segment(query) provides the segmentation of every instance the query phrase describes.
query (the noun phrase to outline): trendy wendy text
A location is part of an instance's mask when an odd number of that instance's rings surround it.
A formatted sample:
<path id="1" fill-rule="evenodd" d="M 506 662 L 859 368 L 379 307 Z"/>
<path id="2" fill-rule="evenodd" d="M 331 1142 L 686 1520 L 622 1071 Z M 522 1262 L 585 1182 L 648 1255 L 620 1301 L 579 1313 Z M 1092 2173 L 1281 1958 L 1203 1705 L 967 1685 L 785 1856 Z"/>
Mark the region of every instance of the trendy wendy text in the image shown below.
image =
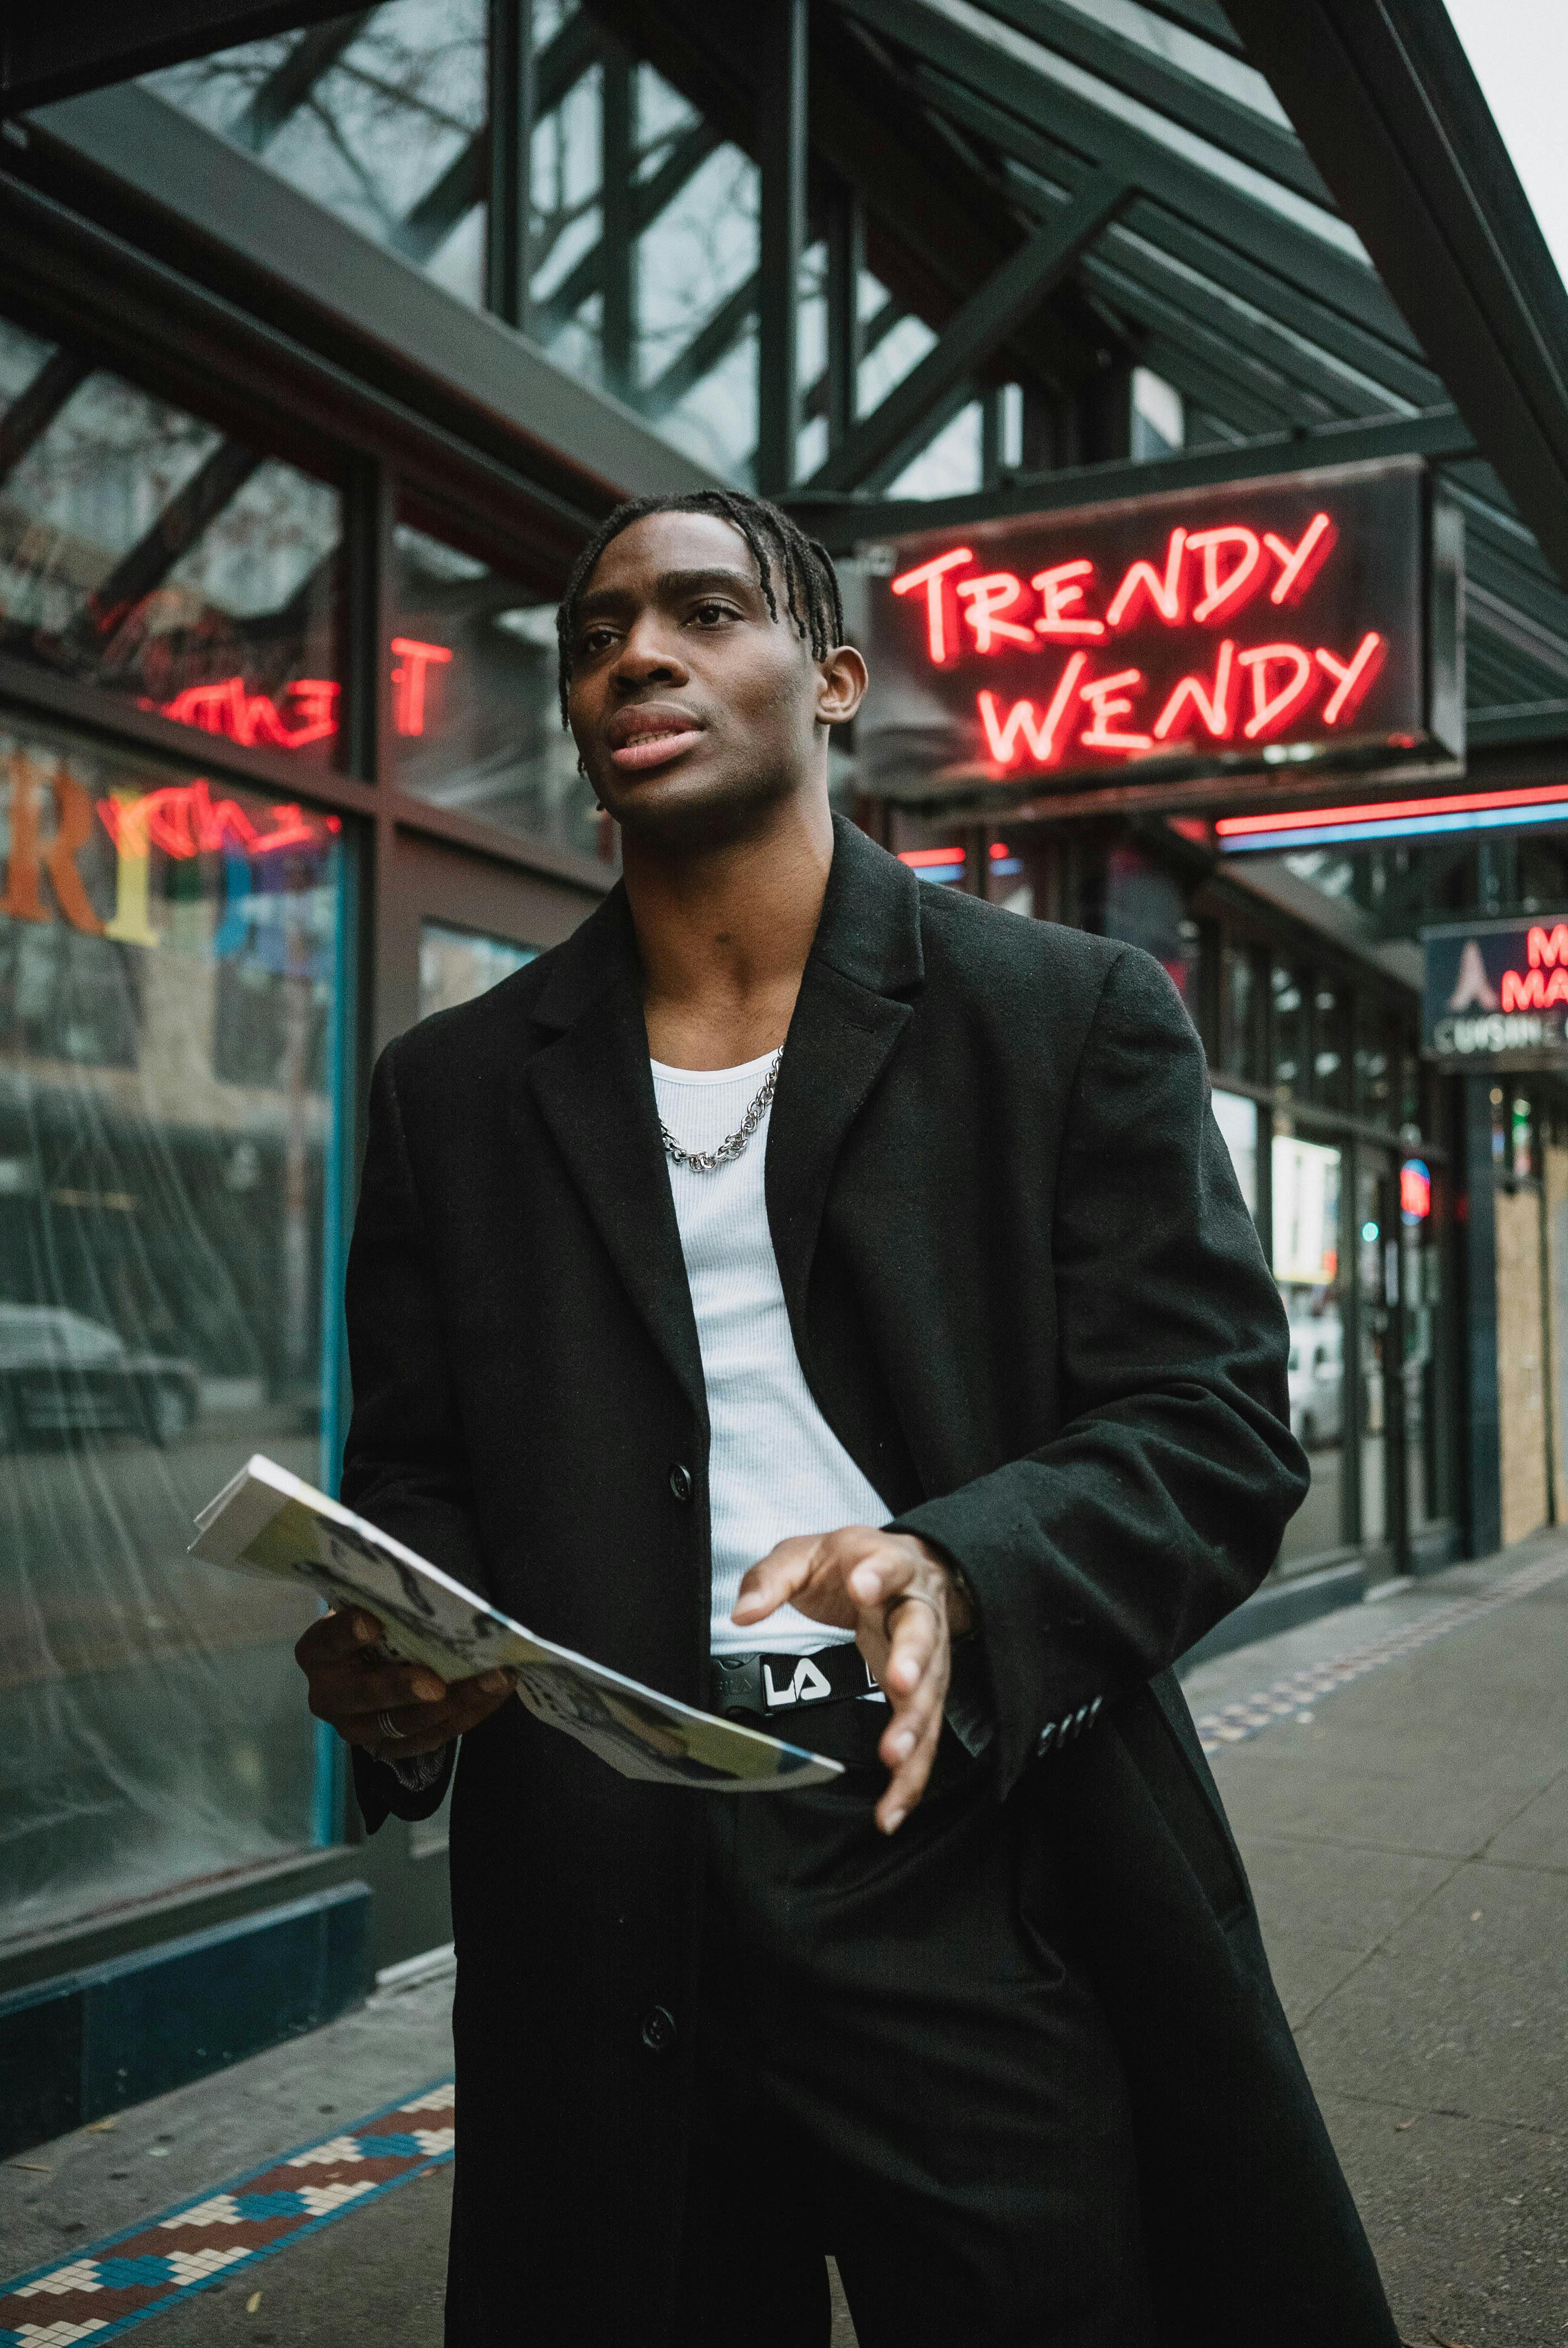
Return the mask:
<path id="1" fill-rule="evenodd" d="M 979 683 L 973 702 L 986 756 L 1000 770 L 1079 763 L 1079 753 L 1117 761 L 1222 744 L 1236 749 L 1279 741 L 1310 716 L 1317 728 L 1350 733 L 1383 668 L 1389 640 L 1378 628 L 1363 629 L 1354 642 L 1321 642 L 1310 623 L 1315 589 L 1333 564 L 1340 531 L 1331 513 L 1319 510 L 1289 535 L 1234 521 L 1169 529 L 1163 546 L 1109 570 L 1084 552 L 1031 572 L 986 566 L 967 544 L 949 547 L 897 573 L 889 583 L 923 617 L 925 655 L 933 669 L 1039 659 L 1045 664 L 1039 689 L 1013 696 Z M 1181 673 L 1171 680 L 1169 651 L 1175 651 Z"/>

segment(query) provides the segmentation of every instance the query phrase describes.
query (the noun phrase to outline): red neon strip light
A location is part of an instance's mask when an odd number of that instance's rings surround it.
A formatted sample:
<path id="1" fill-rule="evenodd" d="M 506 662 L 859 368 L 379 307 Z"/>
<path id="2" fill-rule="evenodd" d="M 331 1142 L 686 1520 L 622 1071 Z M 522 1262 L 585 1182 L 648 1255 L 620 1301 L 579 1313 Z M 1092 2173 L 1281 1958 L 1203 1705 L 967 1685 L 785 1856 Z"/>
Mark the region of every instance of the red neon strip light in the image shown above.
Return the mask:
<path id="1" fill-rule="evenodd" d="M 891 581 L 892 592 L 903 596 L 922 586 L 926 589 L 928 647 L 932 664 L 941 665 L 948 658 L 945 583 L 946 574 L 961 564 L 974 560 L 971 551 L 965 546 L 951 550 Z"/>
<path id="2" fill-rule="evenodd" d="M 1232 613 L 1250 595 L 1263 561 L 1263 549 L 1255 532 L 1241 525 L 1226 525 L 1192 534 L 1187 541 L 1188 549 L 1202 553 L 1204 594 L 1191 614 L 1195 624 Z M 1221 577 L 1220 557 L 1227 548 L 1236 556 L 1228 572 Z"/>
<path id="3" fill-rule="evenodd" d="M 1266 532 L 1264 543 L 1283 567 L 1269 597 L 1277 606 L 1300 599 L 1337 541 L 1337 530 L 1328 515 L 1319 511 L 1294 550 L 1274 532 Z"/>
<path id="4" fill-rule="evenodd" d="M 1123 625 L 1142 600 L 1146 597 L 1161 618 L 1173 626 L 1182 624 L 1185 616 L 1184 555 L 1188 539 L 1184 527 L 1177 526 L 1170 534 L 1163 578 L 1146 559 L 1134 561 L 1129 568 L 1108 610 L 1107 619 L 1112 629 Z"/>
<path id="5" fill-rule="evenodd" d="M 1154 724 L 1153 731 L 1156 741 L 1167 740 L 1178 726 L 1189 700 L 1196 716 L 1214 739 L 1228 739 L 1233 730 L 1235 715 L 1235 644 L 1227 637 L 1219 647 L 1212 693 L 1194 675 L 1181 678 Z"/>
<path id="6" fill-rule="evenodd" d="M 1040 636 L 1054 640 L 1079 637 L 1102 638 L 1106 633 L 1105 620 L 1075 613 L 1073 608 L 1081 602 L 1086 581 L 1093 578 L 1095 567 L 1091 561 L 1081 559 L 1051 567 L 1035 575 L 1030 583 L 1042 594 L 1043 614 L 1033 623 Z"/>
<path id="7" fill-rule="evenodd" d="M 1568 789 L 1560 785 L 1502 791 L 1319 808 L 1264 815 L 1218 819 L 1214 828 L 1220 837 L 1260 836 L 1270 832 L 1366 822 L 1399 818 L 1481 811 L 1518 806 L 1568 804 Z"/>
<path id="8" fill-rule="evenodd" d="M 960 847 L 952 848 L 921 849 L 899 852 L 899 860 L 916 870 L 963 864 L 966 860 L 964 850 Z"/>
<path id="9" fill-rule="evenodd" d="M 1324 724 L 1332 726 L 1358 705 L 1380 668 L 1386 648 L 1384 638 L 1375 631 L 1366 635 L 1348 663 L 1341 662 L 1336 654 L 1319 646 L 1316 655 L 1321 666 L 1337 683 L 1321 713 Z"/>

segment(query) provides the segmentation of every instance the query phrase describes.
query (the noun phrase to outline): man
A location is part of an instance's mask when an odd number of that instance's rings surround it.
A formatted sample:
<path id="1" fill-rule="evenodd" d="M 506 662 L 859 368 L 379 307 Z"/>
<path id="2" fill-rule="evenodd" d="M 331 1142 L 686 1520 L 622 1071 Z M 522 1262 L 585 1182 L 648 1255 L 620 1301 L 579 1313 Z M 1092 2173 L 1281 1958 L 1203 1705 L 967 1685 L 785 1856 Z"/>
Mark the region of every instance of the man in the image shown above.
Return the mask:
<path id="1" fill-rule="evenodd" d="M 544 1633 L 688 1700 L 725 1706 L 848 1765 L 821 1790 L 741 1798 L 628 1783 L 485 1682 L 453 1688 L 373 1655 L 374 1622 L 328 1617 L 300 1643 L 313 1708 L 350 1740 L 366 1825 L 433 1809 L 462 1735 L 451 1828 L 461 2121 L 446 2322 L 455 2348 L 522 2340 L 822 2348 L 833 2253 L 865 2348 L 1390 2347 L 1379 2282 L 1273 1993 L 1241 1867 L 1169 1665 L 1263 1576 L 1306 1479 L 1287 1424 L 1286 1324 L 1208 1107 L 1201 1048 L 1167 978 L 1142 953 L 930 889 L 828 811 L 827 741 L 865 690 L 827 558 L 769 506 L 709 494 L 622 507 L 587 548 L 561 611 L 562 710 L 623 843 L 624 881 L 569 941 L 484 997 L 401 1037 L 379 1065 L 347 1300 L 356 1403 L 343 1485 L 351 1504 Z"/>

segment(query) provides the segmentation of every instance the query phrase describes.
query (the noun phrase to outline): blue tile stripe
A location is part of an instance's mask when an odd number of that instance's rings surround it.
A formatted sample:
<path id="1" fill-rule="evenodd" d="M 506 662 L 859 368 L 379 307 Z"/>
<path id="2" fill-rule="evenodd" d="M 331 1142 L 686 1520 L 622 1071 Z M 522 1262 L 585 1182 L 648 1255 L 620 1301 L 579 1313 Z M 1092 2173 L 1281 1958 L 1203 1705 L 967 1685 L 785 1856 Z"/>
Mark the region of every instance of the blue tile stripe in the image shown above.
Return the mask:
<path id="1" fill-rule="evenodd" d="M 199 2291 L 245 2273 L 249 2267 L 453 2159 L 456 2089 L 446 2078 L 432 2083 L 329 2137 L 320 2137 L 73 2252 L 0 2283 L 0 2348 L 65 2348 L 77 2341 L 106 2342 Z"/>

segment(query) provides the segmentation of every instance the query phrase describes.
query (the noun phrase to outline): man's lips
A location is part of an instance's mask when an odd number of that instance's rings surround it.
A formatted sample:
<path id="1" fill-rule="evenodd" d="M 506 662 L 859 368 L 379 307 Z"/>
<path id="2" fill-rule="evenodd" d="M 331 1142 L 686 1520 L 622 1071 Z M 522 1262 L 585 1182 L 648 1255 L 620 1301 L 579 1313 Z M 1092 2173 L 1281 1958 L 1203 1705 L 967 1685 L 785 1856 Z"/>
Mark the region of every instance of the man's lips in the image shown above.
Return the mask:
<path id="1" fill-rule="evenodd" d="M 688 750 L 700 740 L 703 728 L 692 725 L 685 711 L 651 706 L 618 711 L 608 730 L 611 739 L 610 759 L 620 770 L 641 770 L 662 765 Z"/>

